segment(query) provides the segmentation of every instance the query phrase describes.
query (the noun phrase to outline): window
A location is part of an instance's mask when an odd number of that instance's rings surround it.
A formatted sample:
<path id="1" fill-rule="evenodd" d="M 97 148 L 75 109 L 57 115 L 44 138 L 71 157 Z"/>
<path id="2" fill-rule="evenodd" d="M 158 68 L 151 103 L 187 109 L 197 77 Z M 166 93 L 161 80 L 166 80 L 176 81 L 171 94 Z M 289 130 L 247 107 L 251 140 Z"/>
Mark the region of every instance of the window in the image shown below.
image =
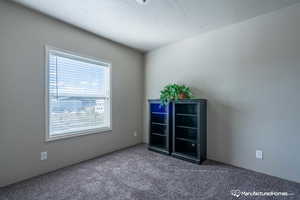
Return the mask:
<path id="1" fill-rule="evenodd" d="M 110 81 L 110 64 L 102 62 L 92 59 L 83 57 L 64 51 L 58 50 L 54 48 L 46 47 L 46 78 L 46 92 L 46 140 L 52 140 L 79 135 L 102 132 L 103 131 L 111 130 L 111 112 Z"/>

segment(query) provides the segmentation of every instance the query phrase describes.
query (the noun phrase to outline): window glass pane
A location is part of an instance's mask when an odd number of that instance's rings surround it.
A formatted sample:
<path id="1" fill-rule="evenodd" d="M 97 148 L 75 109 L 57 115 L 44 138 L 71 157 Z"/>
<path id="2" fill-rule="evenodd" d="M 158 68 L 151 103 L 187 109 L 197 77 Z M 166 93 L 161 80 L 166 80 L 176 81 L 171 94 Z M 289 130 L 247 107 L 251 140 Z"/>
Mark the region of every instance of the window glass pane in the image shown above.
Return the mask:
<path id="1" fill-rule="evenodd" d="M 54 98 L 50 99 L 50 131 L 51 135 L 60 134 L 68 132 L 74 132 L 105 127 L 107 124 L 105 116 L 105 111 L 107 111 L 105 100 L 101 99 L 84 98 L 72 97 L 67 98 L 57 98 L 59 99 Z"/>
<path id="2" fill-rule="evenodd" d="M 54 136 L 58 135 L 84 131 L 106 127 L 110 127 L 110 113 L 109 84 L 108 85 L 109 80 L 108 67 L 83 60 L 84 61 L 67 56 L 61 55 L 55 51 L 54 53 L 50 52 L 49 55 L 48 71 L 49 85 L 48 91 L 49 97 L 49 103 L 48 107 L 49 111 L 49 135 Z"/>

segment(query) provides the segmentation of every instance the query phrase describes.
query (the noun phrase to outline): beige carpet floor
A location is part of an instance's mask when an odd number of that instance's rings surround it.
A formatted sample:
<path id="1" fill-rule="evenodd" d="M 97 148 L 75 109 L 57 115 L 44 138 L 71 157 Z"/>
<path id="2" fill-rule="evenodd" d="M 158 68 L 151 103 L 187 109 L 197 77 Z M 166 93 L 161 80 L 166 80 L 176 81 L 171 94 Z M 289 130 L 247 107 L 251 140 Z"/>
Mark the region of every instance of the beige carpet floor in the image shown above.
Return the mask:
<path id="1" fill-rule="evenodd" d="M 300 199 L 300 184 L 284 180 L 278 178 L 247 170 L 226 165 L 211 161 L 206 161 L 201 165 L 194 164 L 171 157 L 148 151 L 145 145 L 139 145 L 134 147 L 123 150 L 75 165 L 0 189 L 0 200 L 7 200 L 107 200 L 111 199 L 116 200 L 189 200 L 198 200 L 257 199 Z M 246 196 L 238 192 L 287 192 L 291 194 L 290 196 Z"/>

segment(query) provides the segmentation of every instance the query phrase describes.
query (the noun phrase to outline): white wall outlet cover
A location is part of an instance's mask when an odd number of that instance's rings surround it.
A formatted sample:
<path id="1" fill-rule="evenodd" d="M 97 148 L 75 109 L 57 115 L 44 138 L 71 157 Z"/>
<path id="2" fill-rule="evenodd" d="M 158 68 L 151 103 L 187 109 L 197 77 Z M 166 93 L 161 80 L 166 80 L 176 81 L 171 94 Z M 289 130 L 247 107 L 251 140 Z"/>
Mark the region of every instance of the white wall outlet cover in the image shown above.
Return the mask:
<path id="1" fill-rule="evenodd" d="M 134 131 L 133 135 L 136 137 L 137 135 L 137 131 Z"/>
<path id="2" fill-rule="evenodd" d="M 41 160 L 47 160 L 47 152 L 41 152 Z"/>
<path id="3" fill-rule="evenodd" d="M 261 159 L 262 161 L 263 157 L 263 151 L 261 150 L 256 150 L 256 157 L 257 159 Z"/>

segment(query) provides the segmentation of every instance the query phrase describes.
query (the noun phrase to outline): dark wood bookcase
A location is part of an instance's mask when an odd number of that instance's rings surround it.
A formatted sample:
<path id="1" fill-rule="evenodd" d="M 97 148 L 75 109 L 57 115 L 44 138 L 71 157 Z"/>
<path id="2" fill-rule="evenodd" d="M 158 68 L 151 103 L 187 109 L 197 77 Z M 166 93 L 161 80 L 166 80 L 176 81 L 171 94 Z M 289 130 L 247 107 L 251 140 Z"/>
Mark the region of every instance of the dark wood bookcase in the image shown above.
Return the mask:
<path id="1" fill-rule="evenodd" d="M 172 102 L 166 106 L 162 106 L 159 100 L 149 100 L 150 114 L 149 149 L 169 154 L 175 157 L 200 164 L 200 163 L 206 159 L 207 139 L 206 127 L 207 121 L 207 101 L 204 99 L 193 99 L 191 100 L 180 100 Z M 161 125 L 157 127 L 156 125 Z"/>

